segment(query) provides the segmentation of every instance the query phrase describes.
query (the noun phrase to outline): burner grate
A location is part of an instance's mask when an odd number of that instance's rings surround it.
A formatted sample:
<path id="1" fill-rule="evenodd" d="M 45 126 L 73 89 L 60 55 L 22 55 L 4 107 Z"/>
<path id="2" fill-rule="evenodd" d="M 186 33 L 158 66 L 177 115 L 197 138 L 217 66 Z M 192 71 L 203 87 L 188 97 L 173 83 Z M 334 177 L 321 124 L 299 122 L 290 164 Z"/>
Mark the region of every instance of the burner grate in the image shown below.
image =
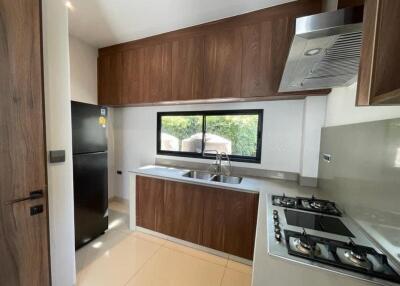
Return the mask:
<path id="1" fill-rule="evenodd" d="M 305 234 L 288 230 L 284 230 L 286 244 L 288 252 L 291 255 L 303 258 L 344 269 L 379 278 L 398 283 L 400 283 L 400 277 L 389 264 L 386 256 L 377 252 L 375 249 L 364 246 L 356 245 L 351 241 L 348 243 Z M 295 241 L 305 240 L 306 239 L 309 245 L 313 245 L 313 250 L 318 249 L 318 251 L 299 251 L 293 246 Z M 359 264 L 353 259 L 358 259 Z"/>

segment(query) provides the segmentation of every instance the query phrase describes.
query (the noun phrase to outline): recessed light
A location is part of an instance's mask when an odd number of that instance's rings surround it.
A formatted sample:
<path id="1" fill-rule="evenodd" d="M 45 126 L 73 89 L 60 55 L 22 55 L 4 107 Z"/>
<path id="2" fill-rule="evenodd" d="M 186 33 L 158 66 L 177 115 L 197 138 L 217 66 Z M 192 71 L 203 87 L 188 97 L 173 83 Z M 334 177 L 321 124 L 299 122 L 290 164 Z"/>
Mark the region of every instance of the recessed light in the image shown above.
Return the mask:
<path id="1" fill-rule="evenodd" d="M 74 10 L 74 6 L 72 5 L 71 1 L 66 1 L 65 4 L 66 7 L 71 10 Z"/>
<path id="2" fill-rule="evenodd" d="M 311 56 L 318 55 L 321 51 L 323 49 L 319 48 L 313 48 L 315 49 L 311 49 L 307 51 L 306 51 L 304 55 L 309 56 Z"/>

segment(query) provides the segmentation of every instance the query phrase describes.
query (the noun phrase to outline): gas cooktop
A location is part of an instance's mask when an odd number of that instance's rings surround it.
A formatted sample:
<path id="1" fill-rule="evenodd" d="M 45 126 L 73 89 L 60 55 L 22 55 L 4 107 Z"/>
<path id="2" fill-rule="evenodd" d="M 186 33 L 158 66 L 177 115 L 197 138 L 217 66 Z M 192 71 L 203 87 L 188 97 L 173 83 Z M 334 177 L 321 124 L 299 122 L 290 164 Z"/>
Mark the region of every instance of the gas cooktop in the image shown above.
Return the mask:
<path id="1" fill-rule="evenodd" d="M 388 260 L 387 256 L 377 249 L 354 222 L 340 212 L 335 203 L 330 201 L 317 199 L 314 196 L 310 198 L 279 196 L 269 196 L 268 207 L 268 239 L 269 254 L 333 271 L 384 285 L 395 285 L 391 282 L 400 283 L 399 269 Z"/>
<path id="2" fill-rule="evenodd" d="M 330 201 L 325 200 L 317 199 L 313 196 L 311 198 L 297 197 L 288 197 L 284 194 L 281 196 L 272 195 L 272 205 L 277 206 L 288 208 L 303 210 L 325 214 L 333 215 L 337 216 L 341 216 L 341 212 L 337 209 L 335 203 Z"/>

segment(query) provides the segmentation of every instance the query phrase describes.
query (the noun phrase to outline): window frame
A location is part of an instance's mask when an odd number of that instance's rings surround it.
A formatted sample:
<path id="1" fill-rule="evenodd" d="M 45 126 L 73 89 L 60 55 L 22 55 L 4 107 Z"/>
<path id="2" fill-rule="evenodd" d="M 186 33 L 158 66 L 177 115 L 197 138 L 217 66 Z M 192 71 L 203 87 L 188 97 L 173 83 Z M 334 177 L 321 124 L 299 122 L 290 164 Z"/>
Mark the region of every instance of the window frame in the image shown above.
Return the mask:
<path id="1" fill-rule="evenodd" d="M 263 125 L 263 119 L 264 109 L 241 109 L 239 110 L 221 110 L 199 111 L 187 111 L 165 112 L 157 112 L 157 155 L 173 156 L 182 157 L 205 159 L 212 159 L 212 153 L 209 153 L 209 155 L 203 156 L 205 145 L 206 121 L 206 116 L 221 115 L 221 116 L 228 115 L 258 115 L 257 138 L 257 148 L 255 157 L 247 156 L 233 155 L 229 155 L 230 161 L 253 163 L 261 163 L 261 157 Z M 161 118 L 164 116 L 203 116 L 202 129 L 203 138 L 202 147 L 202 153 L 190 152 L 175 151 L 171 151 L 161 150 Z"/>

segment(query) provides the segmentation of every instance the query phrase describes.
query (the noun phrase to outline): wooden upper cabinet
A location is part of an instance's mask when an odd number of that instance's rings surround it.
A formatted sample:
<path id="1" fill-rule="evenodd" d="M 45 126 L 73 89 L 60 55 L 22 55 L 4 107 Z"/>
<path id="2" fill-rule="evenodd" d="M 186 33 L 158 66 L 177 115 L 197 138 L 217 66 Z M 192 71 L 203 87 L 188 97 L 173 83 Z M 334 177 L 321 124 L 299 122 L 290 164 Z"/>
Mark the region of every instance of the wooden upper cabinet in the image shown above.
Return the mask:
<path id="1" fill-rule="evenodd" d="M 289 50 L 293 34 L 294 26 L 294 18 L 288 17 L 280 17 L 280 18 L 242 27 L 243 50 L 242 71 L 241 97 L 247 98 L 262 97 L 268 97 L 277 95 L 286 60 Z"/>
<path id="2" fill-rule="evenodd" d="M 357 105 L 381 105 L 400 104 L 400 37 L 399 29 L 400 25 L 400 1 L 386 0 L 366 0 L 364 8 L 363 41 L 358 81 L 357 98 Z"/>
<path id="3" fill-rule="evenodd" d="M 143 62 L 142 89 L 142 97 L 145 103 L 167 101 L 169 101 L 171 97 L 171 43 L 167 42 L 161 44 L 140 48 L 140 51 Z"/>
<path id="4" fill-rule="evenodd" d="M 204 77 L 204 37 L 198 35 L 197 37 L 185 38 L 177 40 L 172 43 L 172 100 L 190 100 L 201 99 L 203 95 Z"/>
<path id="5" fill-rule="evenodd" d="M 233 101 L 253 98 L 270 99 L 277 95 L 282 95 L 286 98 L 293 96 L 326 95 L 331 90 L 303 91 L 292 93 L 277 93 L 293 35 L 295 19 L 297 17 L 319 13 L 321 9 L 321 1 L 295 1 L 289 3 L 209 23 L 105 48 L 99 49 L 99 104 L 122 106 L 190 100 L 203 100 L 207 101 L 222 99 Z"/>
<path id="6" fill-rule="evenodd" d="M 143 55 L 143 51 L 140 49 L 133 49 L 122 52 L 122 64 L 123 68 L 122 81 L 122 92 L 123 96 L 122 100 L 122 104 L 127 105 L 132 104 L 136 104 L 141 103 L 147 101 L 144 97 L 143 88 L 144 59 Z"/>
<path id="7" fill-rule="evenodd" d="M 106 105 L 117 106 L 123 104 L 122 93 L 122 54 L 118 52 L 104 56 L 98 58 L 98 100 L 100 105 Z"/>
<path id="8" fill-rule="evenodd" d="M 204 98 L 208 99 L 213 98 L 240 98 L 242 61 L 242 48 L 241 29 L 234 29 L 232 30 L 225 30 L 211 33 L 206 36 L 205 41 L 205 59 L 204 82 Z"/>

